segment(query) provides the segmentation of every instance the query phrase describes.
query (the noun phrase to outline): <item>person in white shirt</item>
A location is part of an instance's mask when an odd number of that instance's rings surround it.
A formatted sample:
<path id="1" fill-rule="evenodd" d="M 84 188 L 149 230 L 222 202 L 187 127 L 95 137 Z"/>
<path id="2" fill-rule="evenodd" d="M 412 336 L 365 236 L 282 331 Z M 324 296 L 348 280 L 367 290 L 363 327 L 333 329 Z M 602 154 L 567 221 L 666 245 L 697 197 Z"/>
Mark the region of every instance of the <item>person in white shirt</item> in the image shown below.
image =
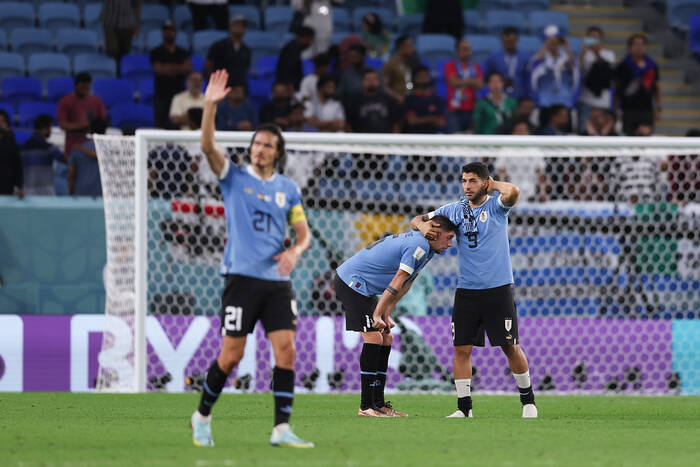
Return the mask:
<path id="1" fill-rule="evenodd" d="M 309 124 L 319 128 L 320 131 L 332 132 L 343 131 L 345 124 L 345 113 L 342 105 L 336 98 L 336 83 L 334 77 L 329 74 L 324 74 L 318 78 L 317 86 L 316 86 L 318 98 L 314 101 L 310 101 L 305 104 L 305 116 Z"/>
<path id="2" fill-rule="evenodd" d="M 296 95 L 297 100 L 303 104 L 310 102 L 314 102 L 317 98 L 317 83 L 320 76 L 328 73 L 331 60 L 330 56 L 326 53 L 322 53 L 315 56 L 313 60 L 315 68 L 314 73 L 307 75 L 302 79 L 299 90 Z"/>
<path id="3" fill-rule="evenodd" d="M 204 95 L 202 91 L 203 78 L 201 73 L 193 72 L 188 76 L 187 83 L 187 90 L 180 92 L 174 96 L 171 105 L 169 114 L 172 121 L 175 125 L 179 125 L 181 130 L 187 130 L 194 129 L 189 126 L 187 111 L 191 108 L 204 108 Z"/>
<path id="4" fill-rule="evenodd" d="M 578 111 L 579 133 L 586 132 L 586 123 L 593 108 L 610 109 L 612 104 L 611 95 L 611 90 L 613 83 L 613 69 L 616 57 L 612 50 L 603 48 L 604 33 L 598 26 L 592 26 L 587 29 L 583 47 L 579 56 L 579 60 L 582 73 L 582 83 L 577 105 Z"/>

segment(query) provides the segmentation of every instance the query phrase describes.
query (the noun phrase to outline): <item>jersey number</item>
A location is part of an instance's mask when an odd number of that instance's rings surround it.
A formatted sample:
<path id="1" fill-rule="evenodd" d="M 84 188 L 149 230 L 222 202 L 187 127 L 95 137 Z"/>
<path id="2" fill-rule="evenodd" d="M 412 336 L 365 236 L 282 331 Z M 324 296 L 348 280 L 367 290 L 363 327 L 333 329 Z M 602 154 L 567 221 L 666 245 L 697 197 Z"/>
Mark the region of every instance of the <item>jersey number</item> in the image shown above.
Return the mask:
<path id="1" fill-rule="evenodd" d="M 271 224 L 271 214 L 256 210 L 254 213 L 253 226 L 254 230 L 261 232 L 270 232 Z"/>
<path id="2" fill-rule="evenodd" d="M 242 307 L 227 306 L 225 309 L 224 328 L 228 331 L 240 331 L 242 328 L 242 315 L 243 311 Z"/>
<path id="3" fill-rule="evenodd" d="M 476 248 L 478 245 L 477 237 L 478 233 L 476 232 L 469 232 L 465 235 L 467 235 L 468 242 L 470 242 L 468 245 L 469 248 Z"/>

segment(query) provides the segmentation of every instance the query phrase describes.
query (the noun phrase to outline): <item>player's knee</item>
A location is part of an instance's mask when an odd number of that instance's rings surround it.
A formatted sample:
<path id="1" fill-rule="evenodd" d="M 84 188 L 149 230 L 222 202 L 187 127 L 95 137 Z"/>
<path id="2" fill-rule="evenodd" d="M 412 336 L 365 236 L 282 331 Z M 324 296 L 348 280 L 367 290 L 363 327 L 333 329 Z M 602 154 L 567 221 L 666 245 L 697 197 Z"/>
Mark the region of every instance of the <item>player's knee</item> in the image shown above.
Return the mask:
<path id="1" fill-rule="evenodd" d="M 218 359 L 219 366 L 223 372 L 229 374 L 233 369 L 239 363 L 243 356 L 243 350 L 237 351 L 229 350 L 231 351 L 222 351 Z"/>
<path id="2" fill-rule="evenodd" d="M 509 357 L 514 356 L 518 354 L 520 349 L 518 344 L 513 344 L 515 345 L 502 345 L 501 348 L 505 355 Z"/>
<path id="3" fill-rule="evenodd" d="M 364 332 L 362 333 L 363 341 L 368 344 L 373 344 L 382 345 L 383 341 L 382 333 L 378 332 Z"/>
<path id="4" fill-rule="evenodd" d="M 384 334 L 386 333 L 382 334 L 382 345 L 385 346 L 390 346 L 392 345 L 394 340 L 394 336 L 391 334 Z"/>
<path id="5" fill-rule="evenodd" d="M 275 349 L 275 359 L 278 366 L 283 367 L 293 367 L 295 359 L 296 351 L 294 341 L 290 339 L 278 343 Z"/>
<path id="6" fill-rule="evenodd" d="M 469 359 L 471 354 L 472 348 L 471 346 L 456 346 L 458 347 L 454 347 L 454 352 L 455 358 L 460 359 Z"/>

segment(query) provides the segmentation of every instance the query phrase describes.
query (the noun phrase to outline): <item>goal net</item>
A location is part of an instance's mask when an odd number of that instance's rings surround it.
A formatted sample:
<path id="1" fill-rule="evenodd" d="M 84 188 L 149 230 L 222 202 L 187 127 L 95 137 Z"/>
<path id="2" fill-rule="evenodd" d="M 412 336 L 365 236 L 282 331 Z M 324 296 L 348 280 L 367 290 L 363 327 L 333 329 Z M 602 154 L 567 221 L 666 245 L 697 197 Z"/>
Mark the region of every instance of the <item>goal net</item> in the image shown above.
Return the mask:
<path id="1" fill-rule="evenodd" d="M 301 390 L 322 392 L 359 391 L 359 335 L 345 332 L 343 317 L 331 287 L 334 268 L 345 259 L 386 234 L 408 230 L 411 218 L 462 197 L 461 166 L 476 159 L 487 163 L 494 177 L 520 186 L 520 200 L 509 216 L 509 234 L 521 341 L 530 361 L 533 386 L 541 391 L 651 393 L 700 392 L 700 375 L 692 343 L 700 337 L 700 216 L 700 140 L 673 138 L 628 138 L 381 135 L 286 133 L 288 157 L 285 173 L 300 186 L 314 241 L 291 276 L 298 306 L 296 386 Z M 105 271 L 106 316 L 97 388 L 110 391 L 194 390 L 220 347 L 219 314 L 223 280 L 217 273 L 227 234 L 219 186 L 199 149 L 199 133 L 139 130 L 135 137 L 95 136 L 104 192 L 108 261 Z M 387 385 L 390 390 L 451 390 L 452 355 L 450 317 L 457 278 L 457 251 L 454 247 L 430 263 L 394 312 L 398 322 Z M 245 355 L 226 388 L 231 391 L 267 391 L 274 361 L 260 325 L 247 341 Z M 512 391 L 513 382 L 500 349 L 488 347 L 474 351 L 474 391 Z M 216 133 L 217 144 L 234 163 L 243 163 L 252 134 L 245 132 Z"/>

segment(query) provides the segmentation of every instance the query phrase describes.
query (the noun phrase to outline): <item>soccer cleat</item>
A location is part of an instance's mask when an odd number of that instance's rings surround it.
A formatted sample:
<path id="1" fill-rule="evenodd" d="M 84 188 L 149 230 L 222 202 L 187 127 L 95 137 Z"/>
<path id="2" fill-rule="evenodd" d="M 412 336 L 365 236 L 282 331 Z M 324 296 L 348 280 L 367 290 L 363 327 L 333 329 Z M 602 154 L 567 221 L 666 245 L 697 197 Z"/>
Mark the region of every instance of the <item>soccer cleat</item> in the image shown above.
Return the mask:
<path id="1" fill-rule="evenodd" d="M 274 428 L 270 438 L 270 445 L 277 447 L 308 448 L 314 448 L 314 443 L 303 440 L 294 434 L 290 426 L 285 424 L 287 426 L 280 428 L 276 427 Z"/>
<path id="2" fill-rule="evenodd" d="M 382 412 L 383 412 L 393 417 L 408 417 L 408 414 L 404 413 L 398 411 L 392 407 L 389 401 L 386 401 L 384 407 L 381 408 Z"/>
<path id="3" fill-rule="evenodd" d="M 210 421 L 202 421 L 198 419 L 196 412 L 192 416 L 190 422 L 193 434 L 193 442 L 195 446 L 204 447 L 212 447 L 214 444 L 211 433 L 211 428 Z"/>
<path id="4" fill-rule="evenodd" d="M 445 417 L 446 418 L 473 418 L 473 414 L 471 408 L 469 411 L 467 415 L 465 417 L 465 415 L 462 411 L 458 409 L 453 413 L 452 414 Z"/>
<path id="5" fill-rule="evenodd" d="M 377 407 L 371 407 L 364 410 L 360 408 L 358 411 L 358 416 L 363 417 L 388 418 L 392 418 L 394 416 L 388 413 L 381 409 Z"/>
<path id="6" fill-rule="evenodd" d="M 533 404 L 525 404 L 524 406 L 523 404 L 522 418 L 538 418 L 538 412 L 537 407 Z"/>

